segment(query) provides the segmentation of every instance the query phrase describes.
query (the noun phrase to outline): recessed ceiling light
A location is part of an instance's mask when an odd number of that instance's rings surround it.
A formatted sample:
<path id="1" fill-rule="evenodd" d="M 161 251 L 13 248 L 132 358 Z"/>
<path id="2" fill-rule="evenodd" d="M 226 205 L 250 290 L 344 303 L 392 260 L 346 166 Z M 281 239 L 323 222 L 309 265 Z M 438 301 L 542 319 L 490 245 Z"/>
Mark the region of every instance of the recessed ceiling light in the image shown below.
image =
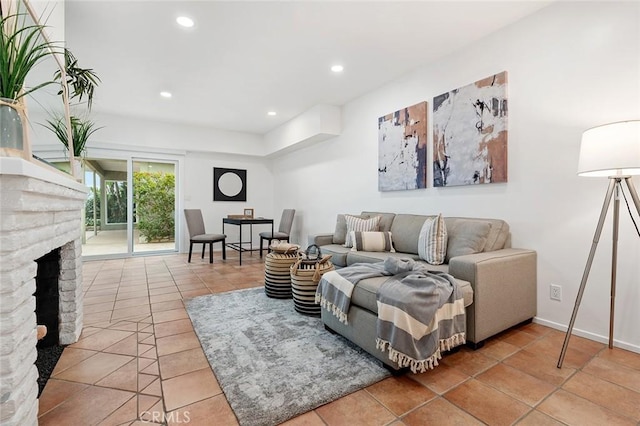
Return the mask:
<path id="1" fill-rule="evenodd" d="M 191 18 L 184 16 L 179 16 L 178 18 L 177 16 L 176 22 L 180 25 L 187 28 L 190 28 L 194 26 L 194 22 Z"/>
<path id="2" fill-rule="evenodd" d="M 172 96 L 172 94 L 171 93 L 166 91 L 162 91 L 161 93 L 160 91 L 160 96 L 164 98 L 171 98 Z"/>
<path id="3" fill-rule="evenodd" d="M 343 71 L 344 69 L 345 68 L 341 65 L 334 65 L 331 67 L 331 71 L 335 73 L 339 73 Z"/>
<path id="4" fill-rule="evenodd" d="M 276 116 L 277 113 L 274 111 L 269 111 L 267 114 L 267 115 L 272 116 Z"/>

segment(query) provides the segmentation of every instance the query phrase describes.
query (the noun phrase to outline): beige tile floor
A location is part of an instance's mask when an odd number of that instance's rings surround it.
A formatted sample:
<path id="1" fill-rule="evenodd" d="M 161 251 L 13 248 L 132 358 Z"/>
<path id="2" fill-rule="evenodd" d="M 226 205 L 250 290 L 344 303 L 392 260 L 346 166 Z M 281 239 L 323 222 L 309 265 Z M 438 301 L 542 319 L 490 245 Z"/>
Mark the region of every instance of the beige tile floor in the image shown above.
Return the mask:
<path id="1" fill-rule="evenodd" d="M 237 256 L 232 251 L 224 263 L 216 252 L 213 266 L 198 258 L 188 265 L 185 255 L 178 255 L 86 262 L 84 268 L 85 302 L 85 325 L 80 341 L 66 348 L 40 399 L 39 425 L 237 425 L 236 419 L 210 368 L 183 306 L 182 300 L 200 295 L 263 285 L 264 264 L 257 255 L 243 257 L 243 267 L 238 266 Z M 638 425 L 640 421 L 640 354 L 617 349 L 609 350 L 605 345 L 577 337 L 572 338 L 563 369 L 555 368 L 564 334 L 536 324 L 528 324 L 494 337 L 481 350 L 473 351 L 466 348 L 443 358 L 440 366 L 429 372 L 389 378 L 289 421 L 288 425 L 413 425 L 447 424 L 534 425 Z"/>

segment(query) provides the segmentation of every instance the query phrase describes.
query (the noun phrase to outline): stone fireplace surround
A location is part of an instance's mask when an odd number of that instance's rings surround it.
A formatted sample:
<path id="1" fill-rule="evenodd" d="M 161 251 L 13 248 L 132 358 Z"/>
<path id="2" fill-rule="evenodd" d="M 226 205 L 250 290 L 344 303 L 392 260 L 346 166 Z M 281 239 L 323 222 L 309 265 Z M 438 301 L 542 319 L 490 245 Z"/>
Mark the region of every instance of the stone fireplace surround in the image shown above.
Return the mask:
<path id="1" fill-rule="evenodd" d="M 59 308 L 60 318 L 59 343 L 64 345 L 76 342 L 82 330 L 83 317 L 82 300 L 81 221 L 87 190 L 85 186 L 58 171 L 17 158 L 0 157 L 0 408 L 0 424 L 20 426 L 37 425 L 38 403 L 38 374 L 35 364 L 37 353 L 36 346 L 35 279 L 37 267 L 35 260 L 60 247 Z"/>

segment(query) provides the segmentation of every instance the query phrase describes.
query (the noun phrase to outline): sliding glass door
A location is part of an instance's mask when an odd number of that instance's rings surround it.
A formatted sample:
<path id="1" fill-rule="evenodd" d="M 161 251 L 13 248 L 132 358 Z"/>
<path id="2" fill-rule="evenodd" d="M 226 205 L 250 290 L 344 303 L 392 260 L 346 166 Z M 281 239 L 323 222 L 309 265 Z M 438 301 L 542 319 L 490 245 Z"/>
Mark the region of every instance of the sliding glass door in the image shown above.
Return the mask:
<path id="1" fill-rule="evenodd" d="M 135 159 L 132 164 L 133 200 L 133 251 L 136 253 L 166 251 L 176 250 L 176 168 L 175 163 Z"/>
<path id="2" fill-rule="evenodd" d="M 99 159 L 85 158 L 84 163 L 84 181 L 89 190 L 88 200 L 85 202 L 83 256 L 100 256 L 123 255 L 129 253 L 127 230 L 128 211 L 127 194 L 127 161 L 114 159 Z"/>
<path id="3" fill-rule="evenodd" d="M 124 159 L 88 158 L 84 161 L 85 172 L 84 179 L 89 191 L 84 213 L 85 219 L 84 223 L 83 256 L 100 257 L 118 257 L 140 254 L 171 252 L 177 251 L 176 205 L 177 201 L 176 194 L 177 183 L 176 174 L 177 165 L 175 161 L 135 158 Z"/>

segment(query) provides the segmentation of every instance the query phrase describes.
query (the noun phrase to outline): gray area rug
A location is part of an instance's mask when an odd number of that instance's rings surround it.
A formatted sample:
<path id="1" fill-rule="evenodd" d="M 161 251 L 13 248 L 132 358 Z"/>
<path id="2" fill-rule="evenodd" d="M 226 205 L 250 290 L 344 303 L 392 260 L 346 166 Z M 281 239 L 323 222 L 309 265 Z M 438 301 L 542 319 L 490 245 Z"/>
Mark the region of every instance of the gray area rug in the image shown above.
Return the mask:
<path id="1" fill-rule="evenodd" d="M 215 375 L 241 425 L 275 425 L 381 380 L 390 374 L 376 359 L 341 337 L 327 332 L 319 318 L 304 316 L 295 312 L 292 300 L 266 298 L 263 287 L 199 297 L 186 301 L 186 308 Z"/>

